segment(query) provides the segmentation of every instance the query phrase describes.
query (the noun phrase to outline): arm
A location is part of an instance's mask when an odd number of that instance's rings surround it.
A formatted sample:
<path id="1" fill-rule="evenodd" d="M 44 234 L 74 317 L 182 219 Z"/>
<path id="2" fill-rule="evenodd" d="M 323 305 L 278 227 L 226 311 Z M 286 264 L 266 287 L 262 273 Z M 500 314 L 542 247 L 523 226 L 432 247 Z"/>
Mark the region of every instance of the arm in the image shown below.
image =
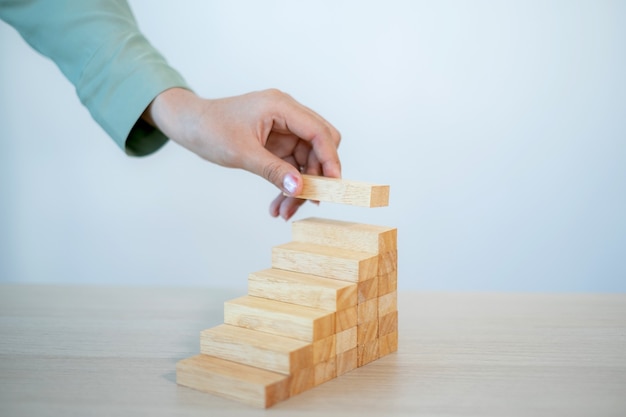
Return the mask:
<path id="1" fill-rule="evenodd" d="M 162 131 L 174 141 L 209 161 L 227 167 L 244 169 L 263 177 L 282 191 L 270 206 L 270 214 L 275 217 L 280 216 L 288 220 L 305 200 L 292 198 L 302 191 L 303 183 L 301 173 L 334 177 L 341 177 L 341 169 L 337 150 L 340 140 L 340 133 L 319 115 L 278 90 L 269 90 L 228 98 L 208 100 L 200 98 L 190 91 L 178 88 L 172 88 L 159 95 L 144 114 L 144 118 Z"/>
<path id="2" fill-rule="evenodd" d="M 125 0 L 34 0 L 30 1 L 10 0 L 0 0 L 0 17 L 15 28 L 34 49 L 53 60 L 75 88 L 80 100 L 88 109 L 93 117 L 123 150 L 132 155 L 143 155 L 153 152 L 165 143 L 167 139 L 163 133 L 143 121 L 140 117 L 151 101 L 160 93 L 171 87 L 186 87 L 185 81 L 148 42 L 140 32 L 128 5 Z"/>

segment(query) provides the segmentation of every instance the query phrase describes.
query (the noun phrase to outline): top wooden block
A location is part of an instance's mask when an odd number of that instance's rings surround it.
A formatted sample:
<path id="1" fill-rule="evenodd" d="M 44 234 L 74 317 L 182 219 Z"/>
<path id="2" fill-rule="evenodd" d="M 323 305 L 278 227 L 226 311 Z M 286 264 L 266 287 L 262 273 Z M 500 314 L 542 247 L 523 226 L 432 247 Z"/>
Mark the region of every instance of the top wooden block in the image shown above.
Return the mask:
<path id="1" fill-rule="evenodd" d="M 389 202 L 389 186 L 348 180 L 308 175 L 302 175 L 304 182 L 303 190 L 297 198 L 314 200 L 366 207 L 381 207 L 388 206 Z"/>

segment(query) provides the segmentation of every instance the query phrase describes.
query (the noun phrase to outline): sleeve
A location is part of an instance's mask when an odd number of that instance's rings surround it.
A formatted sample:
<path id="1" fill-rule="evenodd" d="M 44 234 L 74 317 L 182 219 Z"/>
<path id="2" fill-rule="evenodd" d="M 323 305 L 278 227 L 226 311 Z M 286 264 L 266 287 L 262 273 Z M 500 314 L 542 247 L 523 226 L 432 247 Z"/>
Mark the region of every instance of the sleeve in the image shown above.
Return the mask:
<path id="1" fill-rule="evenodd" d="M 146 155 L 159 149 L 167 140 L 163 133 L 142 120 L 141 115 L 155 97 L 163 91 L 173 87 L 189 88 L 180 74 L 168 65 L 163 57 L 140 32 L 129 6 L 125 0 L 0 0 L 0 18 L 12 25 L 34 49 L 53 60 L 62 72 L 75 87 L 79 99 L 88 109 L 92 116 L 128 155 Z"/>

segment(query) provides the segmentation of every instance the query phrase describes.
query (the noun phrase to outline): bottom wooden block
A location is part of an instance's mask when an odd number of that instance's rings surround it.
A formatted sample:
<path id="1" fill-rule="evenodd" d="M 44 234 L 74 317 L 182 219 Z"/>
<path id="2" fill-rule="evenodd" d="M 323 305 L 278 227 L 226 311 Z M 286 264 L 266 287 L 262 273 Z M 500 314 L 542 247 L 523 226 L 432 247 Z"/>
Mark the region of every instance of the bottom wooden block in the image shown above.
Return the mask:
<path id="1" fill-rule="evenodd" d="M 394 352 L 398 351 L 398 331 L 393 332 L 379 338 L 379 356 L 382 357 Z"/>
<path id="2" fill-rule="evenodd" d="M 297 371 L 290 376 L 289 385 L 289 395 L 294 396 L 314 387 L 315 385 L 315 367 L 310 367 Z"/>
<path id="3" fill-rule="evenodd" d="M 357 368 L 357 360 L 358 354 L 356 347 L 337 355 L 336 360 L 337 369 L 336 371 L 338 376 L 342 375 L 352 370 Z"/>
<path id="4" fill-rule="evenodd" d="M 179 361 L 176 366 L 176 379 L 178 384 L 198 390 L 243 402 L 258 407 L 269 407 L 289 397 L 290 383 L 289 376 L 201 354 Z"/>
<path id="5" fill-rule="evenodd" d="M 336 367 L 336 358 L 334 357 L 328 361 L 322 362 L 317 364 L 314 369 L 315 375 L 315 384 L 316 386 L 328 381 L 336 377 L 337 376 Z"/>
<path id="6" fill-rule="evenodd" d="M 379 338 L 374 340 L 366 343 L 357 347 L 357 363 L 358 367 L 363 366 L 379 358 Z"/>

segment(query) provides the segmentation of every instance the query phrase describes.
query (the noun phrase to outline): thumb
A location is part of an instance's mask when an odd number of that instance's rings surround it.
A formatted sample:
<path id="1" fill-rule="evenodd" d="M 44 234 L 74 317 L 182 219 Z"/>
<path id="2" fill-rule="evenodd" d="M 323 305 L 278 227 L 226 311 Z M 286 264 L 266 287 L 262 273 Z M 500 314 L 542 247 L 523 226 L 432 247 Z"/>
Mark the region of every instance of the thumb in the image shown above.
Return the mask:
<path id="1" fill-rule="evenodd" d="M 291 164 L 279 158 L 265 148 L 261 148 L 251 162 L 248 170 L 264 178 L 273 184 L 283 192 L 289 196 L 296 196 L 302 192 L 303 182 L 300 172 Z"/>

